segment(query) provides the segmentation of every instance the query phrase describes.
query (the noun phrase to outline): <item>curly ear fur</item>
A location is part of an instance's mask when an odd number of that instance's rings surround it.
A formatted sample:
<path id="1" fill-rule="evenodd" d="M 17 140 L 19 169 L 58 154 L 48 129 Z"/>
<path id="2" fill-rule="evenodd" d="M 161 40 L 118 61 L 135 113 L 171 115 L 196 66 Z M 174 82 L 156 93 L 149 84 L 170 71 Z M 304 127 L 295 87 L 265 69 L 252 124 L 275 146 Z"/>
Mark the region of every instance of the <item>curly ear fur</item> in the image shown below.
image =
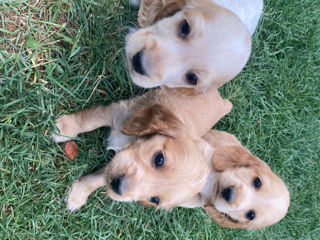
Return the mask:
<path id="1" fill-rule="evenodd" d="M 174 15 L 177 11 L 181 10 L 186 3 L 186 1 L 184 0 L 142 0 L 139 11 L 138 16 L 138 22 L 140 27 L 147 27 L 153 24 L 163 18 L 168 17 Z"/>
<path id="2" fill-rule="evenodd" d="M 221 212 L 220 212 L 213 206 L 206 205 L 204 208 L 207 214 L 212 218 L 220 225 L 224 227 L 235 228 L 245 228 L 245 224 L 239 221 L 233 219 L 229 216 Z"/>
<path id="3" fill-rule="evenodd" d="M 124 125 L 123 130 L 122 128 L 121 132 L 126 135 L 142 136 L 154 134 L 160 134 L 172 137 L 176 137 L 180 135 L 182 126 L 183 124 L 170 110 L 163 106 L 158 104 L 156 104 L 151 106 L 143 107 L 134 113 Z"/>
<path id="4" fill-rule="evenodd" d="M 213 159 L 213 169 L 218 172 L 224 171 L 224 170 L 228 168 L 239 167 L 247 167 L 251 166 L 264 167 L 270 168 L 266 164 L 256 157 L 249 151 L 245 148 L 241 146 L 225 146 L 223 147 L 219 147 L 214 154 Z"/>

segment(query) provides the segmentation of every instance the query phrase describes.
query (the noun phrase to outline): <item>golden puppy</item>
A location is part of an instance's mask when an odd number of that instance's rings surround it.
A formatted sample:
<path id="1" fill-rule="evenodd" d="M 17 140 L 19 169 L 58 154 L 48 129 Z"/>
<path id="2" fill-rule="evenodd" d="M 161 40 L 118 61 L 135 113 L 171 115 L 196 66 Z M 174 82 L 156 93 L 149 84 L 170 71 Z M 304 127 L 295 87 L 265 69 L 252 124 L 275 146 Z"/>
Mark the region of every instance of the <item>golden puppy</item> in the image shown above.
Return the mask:
<path id="1" fill-rule="evenodd" d="M 227 0 L 223 1 L 203 0 L 146 0 L 141 2 L 139 13 L 139 24 L 144 27 L 128 35 L 126 45 L 126 53 L 129 71 L 134 83 L 142 87 L 149 88 L 162 85 L 170 87 L 179 87 L 194 88 L 200 93 L 212 88 L 217 88 L 235 77 L 244 67 L 250 55 L 251 49 L 251 33 L 253 33 L 262 12 L 263 0 Z"/>
<path id="2" fill-rule="evenodd" d="M 102 126 L 110 126 L 112 130 L 109 139 L 109 145 L 115 150 L 124 149 L 117 153 L 108 166 L 81 178 L 72 185 L 72 189 L 68 201 L 68 209 L 75 210 L 85 204 L 88 197 L 95 189 L 106 185 L 108 195 L 112 198 L 119 201 L 138 201 L 151 204 L 160 208 L 169 208 L 180 205 L 192 198 L 201 190 L 205 183 L 209 170 L 206 160 L 205 141 L 201 137 L 222 117 L 231 111 L 232 105 L 228 100 L 222 99 L 217 90 L 214 89 L 205 94 L 195 95 L 191 89 L 170 89 L 164 88 L 154 90 L 129 101 L 125 100 L 105 106 L 98 106 L 78 113 L 65 115 L 57 120 L 57 126 L 63 136 L 51 135 L 56 142 L 66 141 L 70 137 L 76 137 L 79 133 L 90 131 Z M 134 137 L 129 137 L 128 135 L 139 136 L 138 140 Z"/>
<path id="3" fill-rule="evenodd" d="M 276 223 L 284 217 L 288 209 L 290 202 L 290 198 L 288 190 L 284 183 L 270 168 L 267 164 L 256 157 L 243 147 L 239 141 L 232 135 L 225 132 L 211 130 L 203 137 L 210 145 L 212 149 L 207 146 L 207 153 L 211 151 L 211 154 L 207 154 L 207 160 L 211 168 L 211 172 L 209 176 L 206 184 L 200 193 L 193 199 L 183 204 L 186 207 L 203 207 L 206 211 L 216 222 L 225 227 L 254 229 L 261 228 Z"/>
<path id="4" fill-rule="evenodd" d="M 56 121 L 61 134 L 74 137 L 81 133 L 106 125 L 112 128 L 109 143 L 113 149 L 121 149 L 107 166 L 85 176 L 74 182 L 68 200 L 68 207 L 72 212 L 85 204 L 89 195 L 99 187 L 106 186 L 108 195 L 112 198 L 119 201 L 139 201 L 146 205 L 150 205 L 160 208 L 170 208 L 178 206 L 187 207 L 204 207 L 208 214 L 223 226 L 246 228 L 260 228 L 274 223 L 280 220 L 286 214 L 289 204 L 289 193 L 283 181 L 273 173 L 267 165 L 241 146 L 240 142 L 232 135 L 224 132 L 214 131 L 204 132 L 231 110 L 232 106 L 230 102 L 221 98 L 217 90 L 211 90 L 208 94 L 198 95 L 192 94 L 192 90 L 163 88 L 155 90 L 129 101 L 122 101 L 106 106 L 95 107 L 78 113 L 66 115 Z M 64 141 L 68 139 L 64 136 L 52 135 L 55 141 Z M 132 135 L 136 137 L 127 137 Z"/>

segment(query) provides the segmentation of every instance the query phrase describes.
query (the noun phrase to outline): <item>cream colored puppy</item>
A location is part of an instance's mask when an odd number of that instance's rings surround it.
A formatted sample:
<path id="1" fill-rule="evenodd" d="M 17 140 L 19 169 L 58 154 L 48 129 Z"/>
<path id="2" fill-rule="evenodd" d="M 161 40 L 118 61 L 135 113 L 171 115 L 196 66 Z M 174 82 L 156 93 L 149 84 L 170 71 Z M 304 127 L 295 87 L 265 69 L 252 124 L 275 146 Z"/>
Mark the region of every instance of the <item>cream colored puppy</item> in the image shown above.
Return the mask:
<path id="1" fill-rule="evenodd" d="M 89 195 L 98 187 L 106 186 L 108 195 L 112 198 L 119 201 L 138 201 L 155 205 L 160 208 L 171 208 L 182 204 L 195 196 L 203 188 L 210 170 L 206 161 L 205 140 L 200 138 L 222 117 L 231 111 L 232 105 L 228 100 L 222 99 L 216 88 L 203 95 L 195 95 L 192 90 L 163 88 L 154 90 L 129 101 L 125 100 L 105 106 L 100 106 L 72 114 L 65 115 L 57 120 L 57 126 L 61 135 L 51 135 L 56 142 L 66 141 L 71 137 L 75 137 L 80 133 L 90 131 L 103 126 L 109 126 L 112 130 L 109 140 L 109 145 L 114 149 L 121 149 L 107 166 L 93 173 L 81 178 L 73 184 L 68 200 L 68 209 L 75 210 L 85 204 Z"/>
<path id="2" fill-rule="evenodd" d="M 276 223 L 284 217 L 290 204 L 290 197 L 287 188 L 282 180 L 272 172 L 268 165 L 253 155 L 232 135 L 225 132 L 211 130 L 202 138 L 198 138 L 191 135 L 186 125 L 167 108 L 160 105 L 152 105 L 136 110 L 124 125 L 122 130 L 125 134 L 141 136 L 138 140 L 121 150 L 107 166 L 85 176 L 74 182 L 68 200 L 68 208 L 73 211 L 85 204 L 89 195 L 99 187 L 106 185 L 108 195 L 112 198 L 119 201 L 139 201 L 143 204 L 166 209 L 178 206 L 191 208 L 198 207 L 203 207 L 206 211 L 216 222 L 225 227 L 254 229 L 261 228 Z M 90 125 L 94 118 L 99 119 L 105 113 L 108 117 L 111 112 L 100 107 L 65 116 L 59 119 L 60 129 L 66 130 L 75 126 Z"/>
<path id="3" fill-rule="evenodd" d="M 67 141 L 67 136 L 76 137 L 79 133 L 90 131 L 102 126 L 109 126 L 113 129 L 108 141 L 112 148 L 121 149 L 106 167 L 102 168 L 95 172 L 82 177 L 73 183 L 68 200 L 68 209 L 75 211 L 85 204 L 90 194 L 99 187 L 106 186 L 108 195 L 112 198 L 119 201 L 139 201 L 144 204 L 166 209 L 178 206 L 187 207 L 204 207 L 208 214 L 222 226 L 241 228 L 260 228 L 274 223 L 283 218 L 287 211 L 290 200 L 288 191 L 283 181 L 272 172 L 269 166 L 247 151 L 234 136 L 224 132 L 210 131 L 205 136 L 206 130 L 231 110 L 232 106 L 230 102 L 221 98 L 219 94 L 215 89 L 206 94 L 200 95 L 194 95 L 190 89 L 172 89 L 164 88 L 155 90 L 129 101 L 122 101 L 106 106 L 99 106 L 73 114 L 64 115 L 56 121 L 61 134 L 66 136 L 52 135 L 55 141 Z"/>
<path id="4" fill-rule="evenodd" d="M 269 166 L 251 153 L 232 135 L 225 132 L 210 130 L 203 138 L 210 146 L 206 147 L 208 165 L 210 165 L 211 171 L 206 184 L 200 193 L 194 198 L 182 206 L 188 207 L 203 207 L 206 211 L 216 222 L 225 227 L 255 229 L 265 227 L 273 224 L 279 221 L 286 215 L 290 202 L 290 196 L 287 188 L 283 181 L 271 170 Z"/>
<path id="5" fill-rule="evenodd" d="M 251 49 L 251 35 L 255 29 L 262 12 L 263 1 L 242 0 L 238 1 L 232 0 L 220 1 L 204 0 L 147 0 L 141 2 L 138 21 L 143 28 L 127 36 L 126 52 L 129 70 L 133 82 L 142 87 L 149 88 L 162 85 L 170 87 L 182 87 L 193 88 L 200 92 L 219 87 L 233 78 L 243 69 L 250 55 Z"/>

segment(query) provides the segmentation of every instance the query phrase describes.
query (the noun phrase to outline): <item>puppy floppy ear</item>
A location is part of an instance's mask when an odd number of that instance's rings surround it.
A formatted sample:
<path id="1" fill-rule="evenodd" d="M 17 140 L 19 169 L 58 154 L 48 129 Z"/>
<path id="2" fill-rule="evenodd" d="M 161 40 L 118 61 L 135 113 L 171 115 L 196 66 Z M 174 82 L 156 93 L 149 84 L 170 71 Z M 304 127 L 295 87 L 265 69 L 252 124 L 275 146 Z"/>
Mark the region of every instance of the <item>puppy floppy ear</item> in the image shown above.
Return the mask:
<path id="1" fill-rule="evenodd" d="M 214 206 L 205 205 L 204 208 L 207 214 L 212 218 L 220 225 L 224 227 L 235 228 L 246 228 L 245 224 L 239 221 L 233 219 L 229 216 L 228 215 L 218 211 Z"/>
<path id="2" fill-rule="evenodd" d="M 158 133 L 166 136 L 175 137 L 179 136 L 182 132 L 183 124 L 170 110 L 163 106 L 158 104 L 141 108 L 134 113 L 125 124 L 121 132 L 126 135 L 142 136 L 154 134 Z"/>
<path id="3" fill-rule="evenodd" d="M 213 169 L 218 172 L 224 171 L 226 169 L 236 167 L 248 167 L 250 166 L 265 167 L 269 168 L 268 165 L 256 157 L 249 151 L 243 147 L 241 146 L 226 146 L 222 147 L 219 147 L 214 154 L 213 159 Z"/>
<path id="4" fill-rule="evenodd" d="M 186 0 L 143 0 L 141 3 L 138 15 L 138 22 L 140 27 L 147 27 L 153 24 L 161 19 L 174 15 L 177 12 L 181 10 L 186 4 Z"/>

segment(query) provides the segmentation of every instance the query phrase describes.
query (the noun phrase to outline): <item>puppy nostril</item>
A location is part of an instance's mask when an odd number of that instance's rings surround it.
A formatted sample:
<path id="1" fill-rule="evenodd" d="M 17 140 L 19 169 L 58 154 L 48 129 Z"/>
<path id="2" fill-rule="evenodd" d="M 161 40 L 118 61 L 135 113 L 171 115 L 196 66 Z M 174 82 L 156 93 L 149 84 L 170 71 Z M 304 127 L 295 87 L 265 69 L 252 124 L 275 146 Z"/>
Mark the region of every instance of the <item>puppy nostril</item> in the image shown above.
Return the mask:
<path id="1" fill-rule="evenodd" d="M 132 59 L 132 63 L 134 70 L 138 73 L 142 75 L 146 75 L 145 71 L 143 67 L 142 60 L 143 54 L 143 50 L 141 50 L 135 54 Z"/>
<path id="2" fill-rule="evenodd" d="M 122 188 L 124 176 L 121 176 L 113 178 L 110 184 L 111 187 L 114 192 L 120 195 L 122 195 Z"/>
<path id="3" fill-rule="evenodd" d="M 234 193 L 234 188 L 232 187 L 228 187 L 224 189 L 223 188 L 222 194 L 221 192 L 223 199 L 224 199 L 228 202 L 230 203 L 233 199 Z"/>

